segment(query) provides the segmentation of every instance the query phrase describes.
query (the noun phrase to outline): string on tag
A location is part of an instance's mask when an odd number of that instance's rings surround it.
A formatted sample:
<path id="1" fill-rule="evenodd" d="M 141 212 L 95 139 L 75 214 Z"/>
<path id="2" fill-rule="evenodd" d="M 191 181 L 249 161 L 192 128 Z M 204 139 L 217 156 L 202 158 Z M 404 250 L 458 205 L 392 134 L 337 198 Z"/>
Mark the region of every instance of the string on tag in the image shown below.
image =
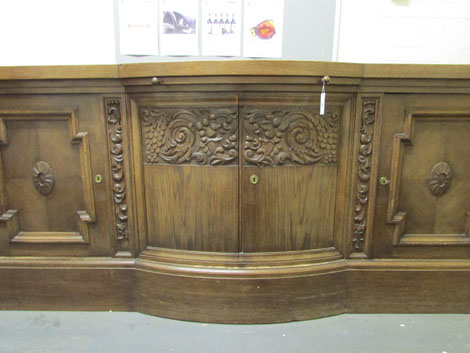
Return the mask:
<path id="1" fill-rule="evenodd" d="M 330 83 L 330 77 L 328 76 L 324 76 L 322 79 L 322 89 L 320 97 L 320 115 L 324 115 L 325 114 L 326 96 L 325 86 Z"/>

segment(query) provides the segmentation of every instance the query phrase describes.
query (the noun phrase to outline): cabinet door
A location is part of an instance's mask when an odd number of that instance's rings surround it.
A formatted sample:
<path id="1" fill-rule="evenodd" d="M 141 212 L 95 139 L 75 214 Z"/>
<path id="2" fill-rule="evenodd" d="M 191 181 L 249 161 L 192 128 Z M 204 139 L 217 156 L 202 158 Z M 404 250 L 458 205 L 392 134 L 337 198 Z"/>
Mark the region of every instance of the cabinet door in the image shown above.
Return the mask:
<path id="1" fill-rule="evenodd" d="M 140 234 L 144 237 L 141 241 L 142 251 L 147 247 L 194 251 L 238 252 L 238 227 L 239 223 L 238 188 L 239 173 L 238 162 L 239 141 L 238 136 L 238 96 L 233 94 L 221 94 L 167 93 L 136 96 L 131 96 L 132 121 L 134 136 L 134 153 Z"/>
<path id="2" fill-rule="evenodd" d="M 351 103 L 350 96 L 328 95 L 327 107 L 325 115 L 319 115 L 319 96 L 311 94 L 288 94 L 278 95 L 248 94 L 241 100 L 242 151 L 241 199 L 242 207 L 242 251 L 247 252 L 268 252 L 301 251 L 312 249 L 339 248 L 341 240 L 342 212 L 346 172 L 348 137 Z"/>
<path id="3" fill-rule="evenodd" d="M 457 258 L 470 256 L 470 167 L 470 101 L 468 97 L 452 95 L 390 95 L 385 97 L 383 109 L 383 124 L 379 163 L 379 176 L 383 184 L 378 185 L 374 234 L 375 257 L 414 257 Z"/>
<path id="4" fill-rule="evenodd" d="M 105 118 L 102 97 L 90 95 L 69 95 L 57 96 L 38 95 L 1 97 L 0 122 L 0 204 L 2 214 L 0 218 L 0 250 L 3 255 L 112 255 L 110 232 L 107 221 L 109 209 L 105 183 L 94 186 L 93 179 L 95 174 L 107 175 L 107 144 L 104 123 Z"/>

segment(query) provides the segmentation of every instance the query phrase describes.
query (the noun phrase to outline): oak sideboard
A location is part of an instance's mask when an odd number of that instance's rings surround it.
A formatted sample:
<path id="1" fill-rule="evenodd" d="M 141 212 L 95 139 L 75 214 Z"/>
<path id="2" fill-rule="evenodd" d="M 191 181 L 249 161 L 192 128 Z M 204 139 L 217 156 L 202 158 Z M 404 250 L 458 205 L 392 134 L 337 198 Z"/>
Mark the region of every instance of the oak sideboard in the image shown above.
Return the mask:
<path id="1" fill-rule="evenodd" d="M 470 66 L 356 64 L 288 61 L 244 60 L 236 61 L 159 63 L 95 66 L 0 67 L 0 308 L 6 310 L 96 310 L 135 311 L 164 317 L 196 321 L 230 323 L 266 323 L 302 320 L 343 313 L 470 313 Z M 326 92 L 324 111 L 320 111 L 322 87 Z"/>

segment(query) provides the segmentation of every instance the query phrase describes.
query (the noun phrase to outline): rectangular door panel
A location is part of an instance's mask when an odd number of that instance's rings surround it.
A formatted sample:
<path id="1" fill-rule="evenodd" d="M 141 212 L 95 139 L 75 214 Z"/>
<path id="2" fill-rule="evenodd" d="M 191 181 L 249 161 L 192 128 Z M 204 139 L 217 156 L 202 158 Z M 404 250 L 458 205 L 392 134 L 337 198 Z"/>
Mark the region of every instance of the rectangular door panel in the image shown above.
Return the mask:
<path id="1" fill-rule="evenodd" d="M 149 235 L 149 245 L 165 248 L 191 250 L 236 252 L 238 248 L 238 170 L 237 166 L 233 166 L 221 168 L 217 167 L 178 165 L 144 165 L 144 175 L 146 182 L 146 204 Z"/>
<path id="2" fill-rule="evenodd" d="M 240 118 L 243 129 L 242 146 L 243 151 L 242 168 L 242 224 L 241 231 L 243 252 L 276 252 L 331 248 L 336 246 L 335 236 L 339 233 L 339 224 L 335 222 L 337 209 L 338 189 L 342 184 L 338 177 L 340 161 L 341 131 L 343 129 L 342 120 L 349 120 L 342 115 L 349 112 L 347 97 L 329 97 L 325 115 L 320 115 L 317 103 L 317 95 L 298 95 L 272 97 L 261 95 L 244 96 Z"/>
<path id="3" fill-rule="evenodd" d="M 144 221 L 147 237 L 145 246 L 191 251 L 226 252 L 237 252 L 239 247 L 239 225 L 238 112 L 236 96 L 209 96 L 168 94 L 163 96 L 135 97 L 133 114 L 138 117 L 141 145 L 136 151 L 141 162 L 143 204 Z"/>
<path id="4" fill-rule="evenodd" d="M 281 168 L 245 167 L 243 171 L 243 183 L 244 187 L 243 198 L 243 248 L 245 252 L 303 250 L 330 247 L 334 245 L 333 241 L 336 182 L 336 168 L 322 165 L 317 167 L 295 166 L 289 166 Z M 250 177 L 255 175 L 258 179 L 257 184 L 252 184 Z"/>
<path id="5" fill-rule="evenodd" d="M 21 210 L 17 215 L 20 230 L 26 232 L 79 232 L 76 211 L 84 208 L 80 163 L 80 155 L 79 146 L 71 145 L 69 137 L 64 131 L 68 131 L 68 123 L 64 120 L 57 121 L 8 121 L 5 128 L 8 133 L 8 145 L 2 149 L 2 155 L 3 161 L 6 196 L 9 201 L 9 209 Z M 51 167 L 50 186 L 48 184 L 47 176 L 42 170 L 42 175 L 35 175 L 34 169 L 38 161 L 45 161 Z M 44 191 L 34 185 L 43 184 Z M 46 194 L 51 187 L 50 194 Z M 67 195 L 66 199 L 60 195 Z M 24 144 L 25 140 L 31 143 Z M 54 144 L 49 143 L 54 140 Z"/>
<path id="6" fill-rule="evenodd" d="M 0 251 L 6 255 L 33 256 L 66 256 L 109 255 L 114 254 L 108 220 L 112 186 L 108 181 L 108 154 L 105 127 L 106 117 L 102 95 L 36 95 L 34 96 L 17 96 L 2 98 L 0 116 L 0 206 L 2 214 L 0 218 Z M 104 175 L 104 182 L 100 185 L 94 183 L 94 174 Z"/>
<path id="7" fill-rule="evenodd" d="M 398 210 L 407 210 L 404 235 L 419 234 L 463 234 L 467 232 L 464 228 L 466 215 L 470 210 L 470 199 L 462 195 L 469 195 L 470 189 L 470 170 L 464 161 L 470 161 L 470 115 L 466 120 L 464 116 L 451 118 L 444 112 L 438 116 L 434 114 L 429 115 L 424 111 L 422 117 L 415 122 L 412 146 L 406 146 L 403 151 L 402 173 L 400 183 Z"/>
<path id="8" fill-rule="evenodd" d="M 375 232 L 382 235 L 376 242 L 376 253 L 385 256 L 440 257 L 464 257 L 469 254 L 470 236 L 470 169 L 468 163 L 470 159 L 470 106 L 466 98 L 458 96 L 410 96 L 386 97 L 385 103 L 383 137 L 379 167 L 379 173 L 390 180 L 389 184 L 379 188 Z"/>

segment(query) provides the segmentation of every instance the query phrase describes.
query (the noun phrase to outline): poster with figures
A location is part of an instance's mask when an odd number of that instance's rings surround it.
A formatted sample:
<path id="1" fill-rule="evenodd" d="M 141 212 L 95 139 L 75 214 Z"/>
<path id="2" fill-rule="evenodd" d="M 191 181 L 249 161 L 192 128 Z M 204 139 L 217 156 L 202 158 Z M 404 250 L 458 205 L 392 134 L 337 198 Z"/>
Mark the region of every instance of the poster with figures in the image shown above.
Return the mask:
<path id="1" fill-rule="evenodd" d="M 160 0 L 159 5 L 160 33 L 160 49 L 161 55 L 199 55 L 198 29 L 199 1 L 191 0 Z"/>
<path id="2" fill-rule="evenodd" d="M 241 0 L 202 0 L 202 55 L 227 56 L 240 56 L 241 22 Z"/>
<path id="3" fill-rule="evenodd" d="M 243 55 L 247 57 L 267 57 L 278 58 L 282 56 L 283 15 L 284 13 L 284 0 L 245 0 L 243 39 L 244 43 L 243 48 Z"/>

